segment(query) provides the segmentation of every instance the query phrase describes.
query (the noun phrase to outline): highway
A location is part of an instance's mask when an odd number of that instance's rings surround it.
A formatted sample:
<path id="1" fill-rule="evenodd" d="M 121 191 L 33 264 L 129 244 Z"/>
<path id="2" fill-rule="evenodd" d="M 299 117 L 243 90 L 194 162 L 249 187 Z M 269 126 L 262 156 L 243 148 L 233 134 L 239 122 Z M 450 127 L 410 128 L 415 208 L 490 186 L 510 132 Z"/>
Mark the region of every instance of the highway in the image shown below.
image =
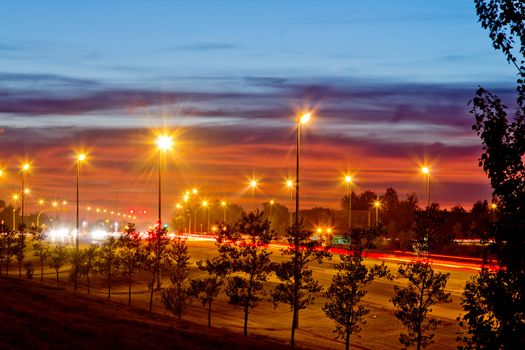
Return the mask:
<path id="1" fill-rule="evenodd" d="M 460 304 L 461 294 L 467 280 L 476 274 L 478 267 L 471 263 L 466 264 L 458 264 L 453 260 L 449 261 L 444 257 L 440 257 L 432 266 L 438 271 L 450 274 L 446 289 L 451 295 L 452 302 L 448 304 L 442 304 L 434 306 L 432 311 L 432 315 L 446 319 L 455 320 L 462 310 Z M 384 279 L 377 279 L 368 287 L 368 293 L 363 300 L 370 304 L 383 308 L 392 309 L 392 304 L 389 299 L 393 296 L 393 285 L 404 285 L 406 282 L 400 279 L 395 279 L 391 281 Z M 196 240 L 190 237 L 187 242 L 188 243 L 190 255 L 193 261 L 204 259 L 212 257 L 216 254 L 216 248 L 213 239 L 200 239 Z M 370 266 L 384 262 L 391 272 L 395 273 L 400 262 L 408 261 L 410 259 L 403 253 L 397 254 L 371 254 L 365 260 L 365 265 Z M 334 254 L 333 259 L 322 264 L 313 264 L 314 275 L 324 287 L 329 286 L 332 277 L 336 272 L 333 265 L 339 261 L 339 256 Z M 279 250 L 286 245 L 272 244 L 269 249 L 272 251 L 272 260 L 276 262 L 282 260 Z M 273 275 L 269 282 L 278 282 Z"/>

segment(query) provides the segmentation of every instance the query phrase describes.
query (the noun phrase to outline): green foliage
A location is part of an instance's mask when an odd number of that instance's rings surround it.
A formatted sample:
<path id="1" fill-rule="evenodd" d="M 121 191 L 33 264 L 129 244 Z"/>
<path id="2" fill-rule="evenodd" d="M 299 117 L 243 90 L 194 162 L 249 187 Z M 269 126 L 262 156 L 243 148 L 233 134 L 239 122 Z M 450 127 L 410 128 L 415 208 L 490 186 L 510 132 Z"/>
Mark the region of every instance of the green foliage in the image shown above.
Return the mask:
<path id="1" fill-rule="evenodd" d="M 516 293 L 525 283 L 524 274 L 519 275 L 502 270 L 492 272 L 485 269 L 467 283 L 463 295 L 462 306 L 466 312 L 463 316 L 458 318 L 462 327 L 466 324 L 468 328 L 467 334 L 460 333 L 457 340 L 463 342 L 459 349 L 515 349 L 522 348 L 525 343 L 525 316 L 521 307 L 514 307 L 523 303 L 523 295 Z"/>
<path id="2" fill-rule="evenodd" d="M 282 262 L 273 264 L 273 268 L 277 277 L 281 281 L 271 294 L 274 304 L 281 303 L 289 305 L 293 313 L 291 343 L 293 346 L 294 342 L 295 327 L 297 329 L 298 312 L 314 302 L 315 297 L 314 294 L 320 292 L 322 288 L 318 281 L 313 278 L 313 271 L 310 266 L 313 263 L 322 263 L 324 259 L 332 257 L 326 248 L 322 247 L 322 241 L 315 240 L 311 240 L 312 232 L 304 229 L 302 221 L 287 228 L 287 239 L 290 245 L 288 248 L 281 249 L 281 254 L 286 260 Z"/>
<path id="3" fill-rule="evenodd" d="M 87 249 L 81 250 L 81 260 L 79 266 L 80 267 L 79 272 L 79 277 L 86 277 L 87 283 L 87 290 L 90 295 L 90 279 L 92 275 L 96 272 L 98 253 L 98 245 L 91 244 Z"/>
<path id="4" fill-rule="evenodd" d="M 71 260 L 71 269 L 70 267 L 68 278 L 70 282 L 73 282 L 75 292 L 77 289 L 80 276 L 80 265 L 81 267 L 83 257 L 80 250 L 73 249 L 70 256 Z"/>
<path id="5" fill-rule="evenodd" d="M 353 228 L 344 232 L 344 236 L 350 238 L 351 244 L 352 249 L 361 251 L 364 249 L 371 249 L 375 248 L 374 241 L 381 236 L 386 235 L 386 228 L 381 224 L 379 224 L 374 226 L 365 228 Z"/>
<path id="6" fill-rule="evenodd" d="M 362 325 L 366 323 L 364 317 L 369 313 L 369 309 L 361 304 L 361 299 L 368 293 L 365 289 L 375 278 L 388 276 L 388 271 L 383 262 L 381 265 L 375 265 L 369 269 L 363 263 L 363 258 L 360 250 L 356 250 L 353 255 L 340 255 L 341 262 L 336 264 L 337 274 L 332 278 L 332 282 L 326 292 L 326 295 L 329 301 L 322 307 L 328 318 L 332 319 L 336 324 L 336 328 L 334 332 L 340 337 L 344 337 L 347 350 L 349 349 L 351 335 L 359 333 Z"/>
<path id="7" fill-rule="evenodd" d="M 399 264 L 398 277 L 403 278 L 408 280 L 408 285 L 405 289 L 398 286 L 394 286 L 395 295 L 391 300 L 395 309 L 395 315 L 406 328 L 408 332 L 400 335 L 399 341 L 406 347 L 416 344 L 418 350 L 424 348 L 428 345 L 433 343 L 433 331 L 441 322 L 433 318 L 427 319 L 427 314 L 432 311 L 431 306 L 440 303 L 446 303 L 450 302 L 450 293 L 445 293 L 445 287 L 450 274 L 445 274 L 434 271 L 429 263 L 417 262 L 412 263 Z"/>
<path id="8" fill-rule="evenodd" d="M 97 259 L 95 264 L 97 272 L 99 272 L 105 278 L 107 286 L 107 297 L 109 301 L 111 294 L 111 287 L 114 277 L 118 275 L 120 271 L 120 262 L 117 255 L 117 241 L 114 237 L 110 237 L 98 248 Z"/>
<path id="9" fill-rule="evenodd" d="M 263 202 L 263 219 L 268 219 L 271 223 L 271 228 L 275 230 L 278 235 L 282 235 L 285 231 L 290 222 L 290 214 L 289 209 L 286 205 L 276 202 L 272 204 L 269 202 Z"/>
<path id="10" fill-rule="evenodd" d="M 418 201 L 415 194 L 408 194 L 405 200 L 400 200 L 396 191 L 392 188 L 387 188 L 385 194 L 381 196 L 380 201 L 382 204 L 380 212 L 381 221 L 388 229 L 388 233 L 395 237 L 402 232 L 407 232 L 412 229 L 414 221 L 414 215 L 418 205 Z"/>
<path id="11" fill-rule="evenodd" d="M 151 279 L 148 283 L 148 287 L 150 290 L 150 295 L 149 310 L 151 313 L 153 306 L 153 296 L 155 288 L 155 280 L 157 277 L 157 289 L 160 289 L 160 276 L 163 257 L 169 243 L 169 239 L 167 235 L 167 228 L 156 228 L 155 230 L 151 230 L 148 232 L 148 236 L 145 242 L 145 247 L 143 265 L 145 270 L 150 271 L 152 275 Z"/>
<path id="12" fill-rule="evenodd" d="M 19 270 L 19 278 L 21 278 L 22 272 L 22 267 L 25 256 L 25 252 L 27 245 L 26 235 L 24 233 L 20 232 L 19 232 L 16 238 L 15 243 L 13 247 L 13 254 L 15 257 L 17 261 Z"/>
<path id="13" fill-rule="evenodd" d="M 474 0 L 476 8 L 476 12 L 483 28 L 489 30 L 489 35 L 493 43 L 494 48 L 503 52 L 508 62 L 513 63 L 519 71 L 521 75 L 525 74 L 525 70 L 523 57 L 525 56 L 525 8 L 521 0 Z"/>
<path id="14" fill-rule="evenodd" d="M 452 245 L 454 238 L 452 229 L 448 224 L 449 219 L 446 211 L 439 210 L 439 205 L 436 203 L 431 203 L 430 207 L 423 209 L 417 210 L 415 214 L 415 219 L 413 228 L 415 245 L 424 253 L 433 252 L 443 247 Z"/>
<path id="15" fill-rule="evenodd" d="M 525 166 L 523 162 L 525 150 L 525 7 L 521 0 L 475 0 L 477 14 L 483 28 L 487 29 L 495 49 L 502 51 L 508 62 L 514 64 L 518 70 L 516 108 L 512 119 L 500 98 L 480 87 L 471 101 L 471 112 L 475 118 L 473 129 L 481 139 L 483 152 L 479 160 L 479 164 L 487 174 L 493 189 L 493 195 L 498 202 L 498 220 L 489 227 L 488 233 L 495 241 L 488 246 L 492 253 L 497 257 L 501 270 L 496 272 L 482 270 L 478 276 L 467 283 L 463 297 L 463 306 L 466 312 L 461 318 L 468 327 L 467 333 L 460 336 L 465 348 L 525 348 L 524 326 L 525 304 L 525 232 Z"/>
<path id="16" fill-rule="evenodd" d="M 257 211 L 248 213 L 243 212 L 237 222 L 234 226 L 229 225 L 219 230 L 224 237 L 219 241 L 223 242 L 219 248 L 220 253 L 226 254 L 231 262 L 233 271 L 239 274 L 234 277 L 229 279 L 226 286 L 225 290 L 231 304 L 242 307 L 244 311 L 244 335 L 247 336 L 247 328 L 249 309 L 254 309 L 262 299 L 264 292 L 264 282 L 266 282 L 271 271 L 270 254 L 267 248 L 268 245 L 275 236 L 275 231 L 270 228 L 270 221 L 264 220 L 262 212 Z"/>
<path id="17" fill-rule="evenodd" d="M 32 241 L 33 253 L 34 256 L 39 258 L 40 264 L 40 281 L 43 282 L 43 278 L 44 272 L 43 274 L 44 265 L 50 254 L 49 243 L 45 240 L 45 236 L 41 229 L 37 229 L 34 234 Z"/>
<path id="18" fill-rule="evenodd" d="M 48 262 L 50 267 L 54 269 L 56 273 L 56 285 L 59 286 L 59 274 L 60 268 L 64 266 L 68 260 L 71 254 L 70 249 L 66 246 L 59 243 L 55 247 L 51 249 Z"/>
<path id="19" fill-rule="evenodd" d="M 128 305 L 131 305 L 131 296 L 133 275 L 143 267 L 146 260 L 146 252 L 141 241 L 139 232 L 137 232 L 133 223 L 128 223 L 124 231 L 117 241 L 117 254 L 121 267 L 121 271 L 128 283 Z"/>
<path id="20" fill-rule="evenodd" d="M 188 250 L 185 239 L 180 237 L 176 237 L 169 243 L 166 253 L 166 259 L 168 259 L 170 268 L 170 279 L 172 286 L 162 293 L 162 302 L 166 309 L 170 311 L 180 319 L 184 311 L 185 311 L 187 302 L 190 296 L 188 292 L 188 269 L 189 261 Z"/>
<path id="21" fill-rule="evenodd" d="M 204 278 L 195 279 L 190 281 L 190 287 L 188 292 L 192 298 L 198 298 L 201 302 L 203 306 L 208 306 L 208 327 L 211 327 L 211 319 L 212 303 L 217 297 L 224 283 L 224 281 L 230 274 L 234 266 L 226 253 L 222 252 L 216 257 L 202 261 L 197 261 L 197 266 L 199 270 L 206 271 L 208 276 Z M 223 232 L 223 227 L 222 224 L 219 228 L 219 232 Z M 216 243 L 218 249 L 222 244 Z"/>
<path id="22" fill-rule="evenodd" d="M 16 237 L 16 231 L 8 231 L 1 235 L 0 236 L 0 272 L 2 266 L 5 265 L 6 269 L 6 274 L 9 274 L 9 266 L 15 251 Z"/>

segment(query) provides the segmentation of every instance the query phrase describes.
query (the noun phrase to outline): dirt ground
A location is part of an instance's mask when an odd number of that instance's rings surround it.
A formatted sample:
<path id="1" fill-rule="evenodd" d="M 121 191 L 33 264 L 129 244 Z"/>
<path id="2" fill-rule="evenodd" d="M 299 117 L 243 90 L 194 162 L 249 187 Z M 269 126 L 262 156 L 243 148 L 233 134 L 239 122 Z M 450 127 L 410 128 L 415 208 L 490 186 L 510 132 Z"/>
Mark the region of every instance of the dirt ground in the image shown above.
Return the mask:
<path id="1" fill-rule="evenodd" d="M 359 349 L 389 349 L 402 348 L 397 338 L 404 329 L 400 322 L 394 317 L 392 308 L 383 302 L 377 304 L 373 298 L 365 298 L 365 303 L 371 310 L 366 319 L 367 323 L 363 327 L 361 333 L 351 338 L 351 347 Z M 322 293 L 319 293 L 314 304 L 299 313 L 299 328 L 296 332 L 296 341 L 299 348 L 318 349 L 344 349 L 344 342 L 340 339 L 335 339 L 334 326 L 321 309 L 326 300 Z M 268 300 L 259 304 L 249 315 L 248 332 L 252 339 L 271 340 L 278 344 L 288 344 L 290 337 L 291 315 L 289 307 L 282 305 L 275 306 Z M 212 324 L 213 328 L 212 337 L 227 331 L 230 335 L 225 339 L 242 338 L 243 315 L 241 310 L 228 304 L 225 295 L 221 295 L 213 305 Z M 171 323 L 177 325 L 172 328 L 195 329 L 206 330 L 207 318 L 207 310 L 196 301 L 191 304 L 184 315 L 182 323 L 174 320 L 161 304 L 159 292 L 155 293 L 154 310 L 159 317 L 157 321 L 168 331 Z M 438 317 L 443 323 L 435 332 L 435 342 L 426 349 L 455 349 L 458 345 L 455 339 L 459 328 L 455 318 L 461 312 L 459 310 L 446 313 L 447 317 Z M 146 287 L 147 273 L 137 275 L 133 286 L 132 303 L 134 308 L 141 310 L 140 314 L 148 316 L 149 291 Z M 122 304 L 127 304 L 127 285 L 122 281 L 117 281 L 113 284 L 111 300 Z M 107 294 L 106 287 L 103 280 L 97 278 L 92 283 L 91 295 L 103 300 Z M 202 250 L 201 246 L 189 243 L 193 264 L 204 255 L 208 255 L 208 250 Z M 46 269 L 44 285 L 53 286 L 55 281 L 53 271 Z M 61 287 L 72 292 L 72 286 L 67 283 L 67 266 L 62 273 Z M 77 294 L 84 295 L 88 293 L 83 282 Z M 33 284 L 39 284 L 39 269 L 36 268 Z M 220 348 L 222 339 L 217 343 L 207 343 L 210 348 Z M 202 272 L 193 269 L 189 278 L 198 277 Z M 163 287 L 169 286 L 168 276 L 163 276 Z M 273 286 L 275 280 L 271 279 L 267 286 L 268 292 Z M 77 307 L 74 309 L 84 313 L 83 308 Z M 123 305 L 119 308 L 127 311 L 127 306 Z M 385 289 L 386 296 L 392 292 Z M 458 305 L 452 305 L 454 311 Z M 455 295 L 456 303 L 459 296 Z M 189 322 L 186 326 L 184 321 Z"/>

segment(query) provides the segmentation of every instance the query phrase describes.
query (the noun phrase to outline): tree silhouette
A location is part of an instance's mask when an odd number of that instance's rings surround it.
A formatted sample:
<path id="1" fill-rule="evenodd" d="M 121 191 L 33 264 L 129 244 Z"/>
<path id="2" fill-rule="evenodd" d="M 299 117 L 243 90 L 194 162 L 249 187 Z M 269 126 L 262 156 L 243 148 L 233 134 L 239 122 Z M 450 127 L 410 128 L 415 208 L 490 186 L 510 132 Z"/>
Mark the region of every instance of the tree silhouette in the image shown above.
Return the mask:
<path id="1" fill-rule="evenodd" d="M 208 307 L 208 327 L 211 327 L 212 303 L 217 297 L 227 277 L 232 271 L 233 265 L 227 254 L 228 250 L 220 250 L 221 244 L 222 243 L 216 242 L 216 245 L 219 250 L 219 255 L 211 259 L 207 259 L 204 261 L 197 261 L 198 269 L 207 273 L 207 277 L 191 280 L 190 285 L 189 293 L 192 297 L 197 298 L 201 301 L 202 305 Z M 219 225 L 218 232 L 224 232 L 224 225 Z"/>
<path id="2" fill-rule="evenodd" d="M 264 292 L 264 282 L 266 282 L 271 271 L 270 253 L 266 247 L 275 236 L 275 232 L 270 227 L 270 221 L 263 219 L 263 213 L 258 211 L 255 212 L 243 213 L 234 226 L 228 225 L 221 233 L 230 243 L 225 243 L 220 246 L 220 252 L 226 254 L 232 262 L 233 271 L 238 274 L 233 277 L 229 278 L 226 284 L 225 290 L 231 304 L 242 307 L 244 312 L 244 320 L 243 335 L 247 336 L 248 317 L 250 309 L 255 308 L 262 299 Z"/>
<path id="3" fill-rule="evenodd" d="M 56 274 L 56 282 L 57 288 L 59 285 L 59 272 L 61 267 L 65 265 L 70 255 L 70 249 L 64 245 L 58 244 L 51 250 L 49 260 L 49 266 L 55 270 Z"/>
<path id="4" fill-rule="evenodd" d="M 103 275 L 106 280 L 107 290 L 107 297 L 109 301 L 111 297 L 111 292 L 112 282 L 114 278 L 119 272 L 120 265 L 118 257 L 116 252 L 117 246 L 117 240 L 113 237 L 109 237 L 98 249 L 97 259 L 96 262 L 96 267 L 97 271 Z"/>
<path id="5" fill-rule="evenodd" d="M 150 293 L 149 310 L 151 313 L 153 306 L 153 298 L 155 287 L 155 281 L 157 277 L 159 284 L 160 282 L 160 276 L 162 263 L 162 259 L 166 250 L 169 240 L 167 236 L 167 229 L 156 227 L 155 229 L 148 232 L 148 236 L 146 240 L 145 253 L 144 268 L 152 273 L 151 279 L 148 283 L 148 288 L 150 288 Z"/>
<path id="6" fill-rule="evenodd" d="M 121 271 L 128 283 L 128 305 L 131 305 L 132 283 L 134 274 L 140 270 L 144 263 L 145 259 L 145 254 L 140 237 L 140 233 L 136 231 L 134 223 L 128 223 L 124 231 L 117 241 L 117 253 L 121 267 Z"/>
<path id="7" fill-rule="evenodd" d="M 46 260 L 50 255 L 49 244 L 45 239 L 45 235 L 41 229 L 37 228 L 33 237 L 32 245 L 33 249 L 33 255 L 39 258 L 40 266 L 40 281 L 43 282 L 44 268 L 44 264 Z"/>
<path id="8" fill-rule="evenodd" d="M 311 240 L 312 231 L 304 229 L 302 221 L 297 224 L 290 226 L 287 230 L 287 239 L 290 246 L 281 250 L 281 254 L 286 260 L 280 263 L 273 264 L 273 268 L 280 282 L 276 287 L 272 293 L 272 298 L 275 306 L 278 302 L 290 305 L 292 313 L 293 311 L 291 337 L 291 345 L 294 346 L 295 340 L 295 330 L 298 326 L 298 312 L 314 302 L 314 293 L 321 291 L 322 287 L 313 277 L 313 272 L 310 266 L 313 262 L 322 263 L 325 258 L 330 258 L 331 256 L 327 249 L 322 247 L 322 241 Z"/>
<path id="9" fill-rule="evenodd" d="M 81 251 L 81 256 L 80 269 L 79 271 L 80 277 L 85 276 L 87 283 L 87 291 L 90 295 L 90 279 L 92 275 L 96 272 L 98 254 L 99 250 L 97 245 L 91 244 L 89 247 Z"/>
<path id="10" fill-rule="evenodd" d="M 388 276 L 387 269 L 383 262 L 381 265 L 375 265 L 369 269 L 363 264 L 362 249 L 356 249 L 352 255 L 340 255 L 341 262 L 334 265 L 337 271 L 326 293 L 326 297 L 330 300 L 324 305 L 323 309 L 328 317 L 336 323 L 336 327 L 335 331 L 340 337 L 344 337 L 345 341 L 345 349 L 349 349 L 351 335 L 359 333 L 362 325 L 366 323 L 364 317 L 369 313 L 369 309 L 361 304 L 361 299 L 368 293 L 365 289 L 375 278 Z"/>
<path id="11" fill-rule="evenodd" d="M 169 260 L 168 266 L 170 266 L 170 279 L 172 286 L 162 293 L 162 302 L 166 309 L 170 311 L 180 319 L 186 308 L 187 300 L 189 299 L 188 288 L 188 269 L 189 261 L 188 250 L 185 239 L 179 236 L 171 240 L 167 247 L 164 258 Z"/>
<path id="12" fill-rule="evenodd" d="M 495 49 L 501 51 L 509 63 L 516 67 L 518 74 L 517 85 L 516 108 L 512 119 L 500 98 L 480 87 L 471 101 L 471 112 L 475 118 L 473 129 L 481 139 L 483 151 L 479 160 L 479 164 L 487 174 L 493 189 L 493 195 L 498 202 L 498 220 L 488 228 L 488 234 L 494 238 L 494 242 L 489 245 L 489 249 L 497 258 L 500 269 L 493 271 L 485 269 L 467 283 L 463 297 L 462 305 L 466 312 L 460 319 L 467 324 L 467 334 L 461 334 L 459 338 L 463 343 L 464 348 L 490 349 L 495 347 L 502 348 L 525 348 L 525 257 L 525 176 L 525 166 L 523 162 L 525 150 L 525 7 L 522 0 L 475 0 L 476 11 L 483 28 L 487 29 Z"/>
<path id="13" fill-rule="evenodd" d="M 0 235 L 0 266 L 5 264 L 6 270 L 6 274 L 9 275 L 9 268 L 12 258 L 14 254 L 16 241 L 16 231 L 11 230 L 6 232 L 2 235 Z"/>
<path id="14" fill-rule="evenodd" d="M 451 293 L 445 293 L 445 287 L 450 274 L 445 274 L 434 271 L 428 262 L 414 262 L 399 265 L 398 274 L 398 278 L 403 278 L 408 280 L 408 285 L 405 289 L 398 286 L 394 286 L 395 295 L 391 300 L 395 308 L 395 315 L 407 329 L 408 333 L 401 333 L 399 340 L 406 348 L 416 343 L 416 348 L 419 350 L 433 343 L 433 330 L 440 324 L 440 320 L 430 318 L 427 322 L 427 314 L 432 311 L 431 306 L 440 303 L 447 303 L 451 301 L 449 297 Z"/>
<path id="15" fill-rule="evenodd" d="M 22 267 L 25 256 L 25 251 L 27 246 L 26 237 L 24 233 L 23 232 L 19 232 L 16 238 L 15 243 L 13 247 L 13 252 L 18 264 L 19 274 L 19 278 L 21 278 L 22 274 Z"/>

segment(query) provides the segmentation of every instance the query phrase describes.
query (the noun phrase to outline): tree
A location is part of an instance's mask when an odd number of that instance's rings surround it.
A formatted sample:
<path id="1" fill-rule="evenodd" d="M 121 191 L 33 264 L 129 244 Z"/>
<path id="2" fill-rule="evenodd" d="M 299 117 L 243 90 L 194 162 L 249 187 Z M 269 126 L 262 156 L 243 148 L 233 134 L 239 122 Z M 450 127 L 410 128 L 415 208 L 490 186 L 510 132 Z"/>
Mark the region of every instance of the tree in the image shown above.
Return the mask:
<path id="1" fill-rule="evenodd" d="M 44 264 L 50 254 L 49 243 L 45 239 L 45 235 L 41 229 L 37 228 L 33 237 L 32 248 L 33 246 L 33 252 L 34 256 L 39 258 L 40 264 L 40 281 L 43 282 L 44 268 Z"/>
<path id="2" fill-rule="evenodd" d="M 85 275 L 87 282 L 87 291 L 90 295 L 90 276 L 96 272 L 98 253 L 98 245 L 91 244 L 88 248 L 84 249 L 81 253 L 81 257 L 80 272 L 79 270 L 80 277 Z"/>
<path id="3" fill-rule="evenodd" d="M 328 317 L 336 323 L 336 327 L 335 331 L 340 337 L 344 337 L 346 350 L 349 349 L 351 335 L 359 333 L 362 325 L 366 323 L 364 317 L 369 313 L 369 309 L 360 303 L 362 298 L 367 294 L 366 288 L 375 278 L 388 276 L 388 272 L 384 263 L 377 265 L 369 269 L 363 264 L 362 249 L 356 249 L 352 255 L 340 255 L 341 262 L 334 265 L 338 273 L 332 279 L 331 284 L 326 292 L 326 296 L 330 300 L 322 307 Z"/>
<path id="4" fill-rule="evenodd" d="M 11 230 L 0 236 L 0 267 L 5 264 L 6 270 L 6 274 L 9 275 L 9 266 L 14 253 L 15 244 L 16 240 L 16 231 Z"/>
<path id="5" fill-rule="evenodd" d="M 187 300 L 189 299 L 188 288 L 188 269 L 189 261 L 188 250 L 185 239 L 179 236 L 171 240 L 166 251 L 165 258 L 169 260 L 170 272 L 170 279 L 172 286 L 162 293 L 162 302 L 167 310 L 171 311 L 174 314 L 180 319 L 186 308 Z"/>
<path id="6" fill-rule="evenodd" d="M 448 226 L 448 219 L 445 212 L 440 210 L 438 203 L 431 203 L 430 207 L 417 210 L 415 214 L 415 221 L 413 226 L 414 238 L 415 243 L 420 251 L 427 254 L 432 251 L 433 252 L 445 246 L 453 244 L 454 237 L 453 235 L 452 228 Z"/>
<path id="7" fill-rule="evenodd" d="M 351 248 L 357 251 L 361 251 L 365 249 L 370 249 L 375 248 L 374 241 L 379 237 L 385 234 L 386 230 L 384 226 L 380 224 L 372 227 L 366 228 L 353 228 L 352 230 L 348 230 L 343 233 L 344 236 L 350 239 L 351 244 Z"/>
<path id="8" fill-rule="evenodd" d="M 332 258 L 327 249 L 323 248 L 321 240 L 317 241 L 311 239 L 312 231 L 305 230 L 302 221 L 287 228 L 287 239 L 290 246 L 281 250 L 281 254 L 286 260 L 281 263 L 274 263 L 273 268 L 280 282 L 272 293 L 272 298 L 275 306 L 278 302 L 290 305 L 293 315 L 292 319 L 291 340 L 291 345 L 294 346 L 295 340 L 295 330 L 298 326 L 298 312 L 314 302 L 314 293 L 321 291 L 322 287 L 313 277 L 313 271 L 309 265 L 315 262 L 322 263 L 325 258 Z"/>
<path id="9" fill-rule="evenodd" d="M 471 230 L 474 236 L 480 238 L 484 241 L 487 241 L 490 228 L 491 223 L 491 219 L 490 210 L 488 202 L 486 200 L 482 201 L 478 201 L 474 203 L 471 212 L 472 219 L 471 226 Z"/>
<path id="10" fill-rule="evenodd" d="M 227 226 L 226 230 L 221 232 L 229 241 L 229 243 L 224 243 L 220 248 L 222 252 L 226 253 L 233 263 L 233 270 L 237 275 L 228 279 L 225 289 L 226 293 L 229 298 L 229 303 L 243 308 L 244 314 L 244 336 L 247 336 L 247 330 L 249 310 L 255 308 L 262 299 L 264 292 L 264 282 L 266 282 L 271 271 L 270 253 L 267 249 L 268 245 L 275 236 L 275 231 L 270 228 L 270 221 L 263 219 L 263 213 L 258 211 L 248 213 L 244 212 L 234 226 Z"/>
<path id="11" fill-rule="evenodd" d="M 499 97 L 480 87 L 470 103 L 475 120 L 473 128 L 482 141 L 482 152 L 479 163 L 488 176 L 493 192 L 493 197 L 498 201 L 499 219 L 488 227 L 489 236 L 495 239 L 488 247 L 497 259 L 500 269 L 494 272 L 483 268 L 479 275 L 467 283 L 463 297 L 462 305 L 466 312 L 461 318 L 468 326 L 468 333 L 461 338 L 467 348 L 490 349 L 495 344 L 502 348 L 525 348 L 525 342 L 525 265 L 525 178 L 525 166 L 523 162 L 525 150 L 525 7 L 521 0 L 475 0 L 477 14 L 482 27 L 488 30 L 495 49 L 503 53 L 507 61 L 515 66 L 518 74 L 516 104 L 513 118 L 509 115 L 508 110 Z"/>
<path id="12" fill-rule="evenodd" d="M 149 311 L 152 312 L 153 304 L 153 298 L 155 287 L 155 280 L 158 279 L 158 284 L 160 284 L 160 277 L 162 261 L 163 256 L 169 243 L 169 240 L 167 236 L 167 229 L 158 227 L 158 224 L 155 229 L 148 232 L 148 236 L 146 240 L 144 265 L 145 269 L 150 271 L 152 275 L 151 279 L 148 283 L 148 288 L 150 288 L 150 292 Z"/>
<path id="13" fill-rule="evenodd" d="M 290 221 L 290 215 L 289 208 L 281 203 L 275 202 L 272 204 L 269 202 L 263 202 L 263 219 L 268 219 L 271 223 L 271 228 L 275 230 L 277 234 L 283 234 Z"/>
<path id="14" fill-rule="evenodd" d="M 197 298 L 201 301 L 202 305 L 208 307 L 208 327 L 211 327 L 211 323 L 212 303 L 217 297 L 227 277 L 231 273 L 233 268 L 232 263 L 225 251 L 219 251 L 219 256 L 203 261 L 197 261 L 197 266 L 199 270 L 207 272 L 207 277 L 190 280 L 190 286 L 189 293 L 192 297 Z M 223 226 L 221 224 L 217 232 L 223 232 Z M 221 243 L 216 242 L 216 246 L 220 249 Z"/>
<path id="15" fill-rule="evenodd" d="M 106 280 L 108 294 L 107 295 L 108 300 L 110 300 L 111 294 L 111 289 L 112 281 L 116 275 L 118 275 L 120 266 L 118 257 L 116 253 L 117 245 L 117 240 L 113 237 L 109 237 L 98 249 L 98 258 L 96 262 L 96 267 L 98 272 L 102 274 Z"/>
<path id="16" fill-rule="evenodd" d="M 413 262 L 399 265 L 398 274 L 398 278 L 404 278 L 408 280 L 408 285 L 405 289 L 398 286 L 394 286 L 395 295 L 391 300 L 395 309 L 394 315 L 407 329 L 408 333 L 401 333 L 399 340 L 406 348 L 416 343 L 417 350 L 424 348 L 428 345 L 433 343 L 433 330 L 435 330 L 441 321 L 431 318 L 427 320 L 427 314 L 432 311 L 431 306 L 440 303 L 446 303 L 450 302 L 450 293 L 445 293 L 445 287 L 450 274 L 439 273 L 434 271 L 428 262 Z"/>
<path id="17" fill-rule="evenodd" d="M 57 288 L 59 285 L 59 272 L 61 267 L 65 265 L 70 255 L 69 248 L 61 244 L 57 244 L 50 252 L 49 262 L 49 266 L 55 270 L 56 274 L 56 282 Z"/>
<path id="18" fill-rule="evenodd" d="M 69 281 L 73 283 L 74 287 L 74 291 L 76 292 L 78 288 L 78 283 L 80 278 L 80 274 L 81 266 L 83 263 L 84 256 L 80 250 L 74 249 L 71 253 L 71 267 L 69 271 Z"/>
<path id="19" fill-rule="evenodd" d="M 25 256 L 25 251 L 27 246 L 26 237 L 24 233 L 23 232 L 19 232 L 15 240 L 15 242 L 13 248 L 13 252 L 18 264 L 19 274 L 19 278 L 23 277 L 22 276 L 22 267 Z"/>
<path id="20" fill-rule="evenodd" d="M 117 253 L 121 267 L 121 271 L 128 283 L 128 305 L 131 305 L 132 282 L 134 273 L 138 272 L 143 265 L 145 258 L 144 250 L 140 238 L 140 233 L 136 231 L 134 223 L 128 223 L 123 233 L 119 238 L 117 242 Z"/>

